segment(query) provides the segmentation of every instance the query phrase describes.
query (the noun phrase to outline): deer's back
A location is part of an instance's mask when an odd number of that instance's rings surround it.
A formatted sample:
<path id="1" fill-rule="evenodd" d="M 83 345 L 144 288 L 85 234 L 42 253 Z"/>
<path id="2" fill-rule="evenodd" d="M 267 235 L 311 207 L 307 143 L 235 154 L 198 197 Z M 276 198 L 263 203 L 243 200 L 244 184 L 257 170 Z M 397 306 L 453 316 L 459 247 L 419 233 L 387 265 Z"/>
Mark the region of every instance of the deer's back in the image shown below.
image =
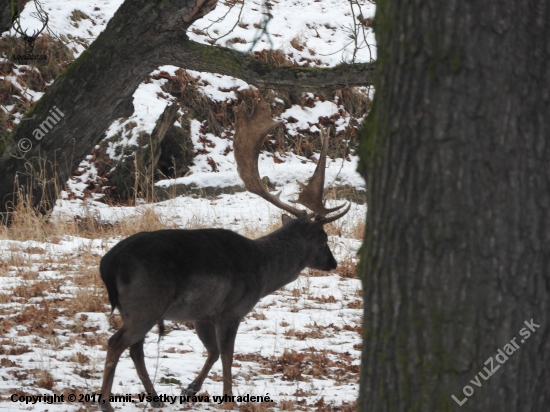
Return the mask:
<path id="1" fill-rule="evenodd" d="M 218 229 L 199 229 L 197 230 L 164 230 L 152 232 L 144 232 L 133 235 L 115 245 L 103 258 L 100 265 L 102 279 L 106 285 L 111 299 L 111 295 L 115 296 L 116 305 L 124 307 L 146 300 L 150 302 L 152 296 L 162 296 L 165 302 L 167 296 L 171 299 L 167 319 L 183 321 L 211 317 L 234 304 L 235 300 L 246 299 L 257 300 L 254 291 L 259 282 L 257 270 L 260 257 L 258 248 L 253 241 L 228 230 Z"/>

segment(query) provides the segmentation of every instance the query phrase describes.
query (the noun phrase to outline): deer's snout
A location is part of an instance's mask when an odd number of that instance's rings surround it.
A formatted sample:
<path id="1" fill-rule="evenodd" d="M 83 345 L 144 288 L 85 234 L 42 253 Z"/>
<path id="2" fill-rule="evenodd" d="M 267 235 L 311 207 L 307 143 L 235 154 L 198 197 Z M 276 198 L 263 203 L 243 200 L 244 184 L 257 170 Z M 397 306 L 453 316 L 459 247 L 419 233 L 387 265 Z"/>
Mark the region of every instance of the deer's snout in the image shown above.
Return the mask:
<path id="1" fill-rule="evenodd" d="M 334 270 L 337 266 L 337 262 L 332 253 L 329 246 L 325 243 L 323 248 L 323 252 L 318 256 L 318 265 L 317 269 L 325 271 L 329 271 Z"/>
<path id="2" fill-rule="evenodd" d="M 337 262 L 331 253 L 327 260 L 326 267 L 321 270 L 327 271 L 330 271 L 336 269 L 337 267 Z"/>

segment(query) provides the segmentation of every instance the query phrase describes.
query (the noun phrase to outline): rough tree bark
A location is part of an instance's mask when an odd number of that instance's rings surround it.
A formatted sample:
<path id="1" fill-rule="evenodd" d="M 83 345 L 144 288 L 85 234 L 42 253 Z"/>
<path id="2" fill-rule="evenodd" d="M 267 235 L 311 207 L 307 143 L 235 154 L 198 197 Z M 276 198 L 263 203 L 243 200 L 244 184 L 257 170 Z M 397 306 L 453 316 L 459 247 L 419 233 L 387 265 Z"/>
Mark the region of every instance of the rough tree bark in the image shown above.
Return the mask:
<path id="1" fill-rule="evenodd" d="M 341 66 L 331 69 L 278 68 L 263 64 L 252 58 L 231 50 L 204 46 L 190 41 L 185 30 L 197 19 L 205 15 L 215 7 L 217 0 L 127 0 L 120 7 L 96 41 L 57 78 L 14 131 L 9 141 L 0 142 L 0 216 L 10 209 L 13 201 L 14 181 L 21 187 L 32 187 L 33 203 L 43 211 L 48 210 L 59 189 L 89 151 L 101 138 L 108 127 L 116 118 L 128 116 L 133 112 L 132 95 L 143 79 L 159 65 L 171 64 L 190 69 L 214 72 L 236 76 L 258 87 L 286 87 L 328 89 L 349 85 L 368 85 L 373 67 L 368 64 Z M 32 135 L 41 125 L 48 131 L 38 142 Z M 51 111 L 55 105 L 64 115 L 60 120 L 53 119 Z M 20 148 L 28 149 L 29 143 L 32 148 L 24 153 Z"/>
<path id="2" fill-rule="evenodd" d="M 30 0 L 0 0 L 0 34 L 10 29 L 12 25 L 14 19 L 17 18 L 23 9 L 25 4 Z"/>
<path id="3" fill-rule="evenodd" d="M 362 171 L 367 181 L 368 216 L 360 270 L 364 288 L 364 336 L 359 411 L 505 411 L 538 412 L 550 410 L 550 145 L 550 4 L 543 0 L 480 0 L 475 2 L 422 0 L 378 0 L 375 21 L 378 49 L 376 92 L 373 109 L 362 133 Z M 519 348 L 504 347 L 514 338 Z M 531 333 L 528 339 L 520 334 L 522 328 Z M 497 370 L 491 375 L 491 361 Z"/>

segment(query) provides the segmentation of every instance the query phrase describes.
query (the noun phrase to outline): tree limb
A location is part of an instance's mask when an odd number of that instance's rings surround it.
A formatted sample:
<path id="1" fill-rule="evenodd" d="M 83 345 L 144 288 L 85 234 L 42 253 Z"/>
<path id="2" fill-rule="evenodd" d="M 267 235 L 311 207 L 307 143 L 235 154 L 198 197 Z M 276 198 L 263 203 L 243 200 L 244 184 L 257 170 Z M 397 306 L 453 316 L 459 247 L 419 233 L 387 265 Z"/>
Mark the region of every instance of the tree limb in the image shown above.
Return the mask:
<path id="1" fill-rule="evenodd" d="M 229 75 L 240 79 L 259 88 L 276 88 L 280 90 L 324 90 L 339 89 L 352 86 L 367 86 L 372 85 L 374 78 L 374 64 L 369 63 L 343 64 L 335 67 L 323 68 L 279 67 L 263 63 L 251 56 L 228 48 L 201 44 L 190 40 L 185 34 L 178 36 L 179 40 L 165 44 L 162 51 L 164 64 L 169 64 L 188 69 Z"/>

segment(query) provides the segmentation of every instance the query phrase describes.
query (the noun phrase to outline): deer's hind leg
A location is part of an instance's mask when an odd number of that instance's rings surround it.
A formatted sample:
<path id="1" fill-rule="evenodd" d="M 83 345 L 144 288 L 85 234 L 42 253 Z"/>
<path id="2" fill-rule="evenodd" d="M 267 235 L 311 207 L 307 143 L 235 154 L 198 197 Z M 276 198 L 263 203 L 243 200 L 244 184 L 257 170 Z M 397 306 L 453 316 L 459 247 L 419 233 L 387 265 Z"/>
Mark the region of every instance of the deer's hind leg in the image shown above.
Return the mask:
<path id="1" fill-rule="evenodd" d="M 182 391 L 182 395 L 191 396 L 198 392 L 202 386 L 203 383 L 214 363 L 219 359 L 220 353 L 218 347 L 215 327 L 213 323 L 195 321 L 194 324 L 197 335 L 207 350 L 208 354 L 207 359 L 200 373 L 188 387 Z"/>
<path id="2" fill-rule="evenodd" d="M 123 353 L 127 346 L 124 336 L 124 328 L 121 328 L 109 339 L 104 370 L 103 381 L 101 392 L 103 396 L 103 402 L 100 406 L 103 411 L 112 412 L 113 408 L 108 400 L 111 393 L 111 389 L 117 364 L 121 354 Z"/>
<path id="3" fill-rule="evenodd" d="M 144 386 L 146 392 L 151 394 L 153 396 L 158 396 L 151 381 L 145 365 L 144 358 L 144 353 L 143 349 L 144 339 L 142 339 L 130 347 L 130 356 L 133 361 L 138 375 Z M 162 402 L 151 402 L 151 406 L 155 408 L 159 408 L 163 406 Z"/>
<path id="4" fill-rule="evenodd" d="M 113 409 L 108 399 L 111 394 L 111 389 L 115 374 L 115 370 L 120 357 L 126 348 L 131 347 L 130 354 L 134 362 L 139 376 L 147 390 L 150 388 L 153 394 L 154 390 L 146 371 L 143 356 L 143 341 L 145 336 L 157 322 L 151 315 L 148 320 L 144 319 L 134 319 L 131 317 L 123 315 L 123 326 L 109 339 L 105 364 L 103 382 L 101 392 L 103 397 L 101 409 L 108 412 L 112 412 Z"/>

